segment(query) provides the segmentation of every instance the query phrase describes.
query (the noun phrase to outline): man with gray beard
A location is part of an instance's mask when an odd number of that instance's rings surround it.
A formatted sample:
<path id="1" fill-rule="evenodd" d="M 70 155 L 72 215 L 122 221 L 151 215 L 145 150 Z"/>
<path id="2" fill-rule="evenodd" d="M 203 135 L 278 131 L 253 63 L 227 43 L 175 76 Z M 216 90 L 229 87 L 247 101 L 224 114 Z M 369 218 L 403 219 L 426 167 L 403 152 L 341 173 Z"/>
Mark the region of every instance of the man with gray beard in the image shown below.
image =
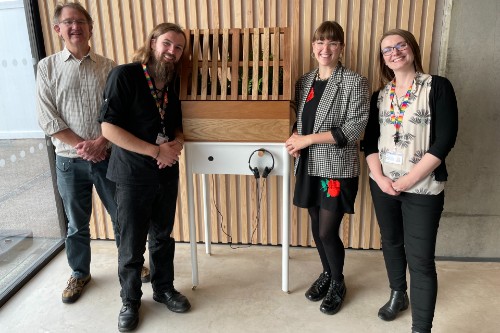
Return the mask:
<path id="1" fill-rule="evenodd" d="M 121 289 L 122 306 L 118 320 L 118 329 L 122 332 L 134 330 L 139 323 L 139 310 L 142 295 L 140 274 L 144 259 L 146 241 L 149 234 L 149 247 L 151 279 L 154 300 L 165 304 L 170 311 L 183 312 L 190 310 L 190 302 L 173 287 L 175 242 L 171 235 L 175 216 L 179 174 L 178 160 L 183 148 L 182 118 L 180 101 L 176 93 L 176 67 L 182 56 L 186 43 L 185 34 L 179 26 L 171 23 L 162 23 L 154 28 L 141 48 L 136 52 L 133 63 L 119 66 L 111 71 L 106 84 L 100 121 L 104 137 L 114 144 L 107 173 L 108 178 L 116 183 L 117 223 L 121 240 L 118 252 L 119 256 L 118 266 Z"/>

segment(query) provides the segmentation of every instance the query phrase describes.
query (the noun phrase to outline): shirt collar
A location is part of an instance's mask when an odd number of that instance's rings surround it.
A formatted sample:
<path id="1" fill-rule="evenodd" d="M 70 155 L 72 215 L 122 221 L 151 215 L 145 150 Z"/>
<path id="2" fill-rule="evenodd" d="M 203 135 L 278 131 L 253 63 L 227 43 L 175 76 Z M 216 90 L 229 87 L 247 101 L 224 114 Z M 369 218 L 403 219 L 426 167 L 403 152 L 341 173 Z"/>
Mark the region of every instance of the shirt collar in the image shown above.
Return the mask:
<path id="1" fill-rule="evenodd" d="M 65 46 L 63 50 L 62 49 L 63 60 L 66 61 L 70 59 L 70 58 L 74 58 L 76 59 L 69 50 L 68 50 Z M 92 48 L 90 48 L 88 54 L 81 60 L 83 61 L 84 59 L 89 58 L 94 62 L 96 62 L 96 55 Z"/>

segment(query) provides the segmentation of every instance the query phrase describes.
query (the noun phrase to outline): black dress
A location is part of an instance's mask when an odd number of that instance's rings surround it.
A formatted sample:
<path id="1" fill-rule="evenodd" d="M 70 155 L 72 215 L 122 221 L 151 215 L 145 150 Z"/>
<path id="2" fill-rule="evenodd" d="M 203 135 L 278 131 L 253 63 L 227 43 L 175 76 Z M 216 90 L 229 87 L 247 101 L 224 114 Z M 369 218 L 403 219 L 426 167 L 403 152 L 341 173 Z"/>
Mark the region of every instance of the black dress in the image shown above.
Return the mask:
<path id="1" fill-rule="evenodd" d="M 309 148 L 305 148 L 300 151 L 300 157 L 296 173 L 296 180 L 293 203 L 296 206 L 303 208 L 319 207 L 331 211 L 342 212 L 350 214 L 354 214 L 354 204 L 358 188 L 358 177 L 329 179 L 324 177 L 310 176 L 307 169 L 308 161 Z M 314 126 L 316 111 L 328 81 L 315 80 L 307 97 L 302 114 L 302 135 L 312 134 Z"/>

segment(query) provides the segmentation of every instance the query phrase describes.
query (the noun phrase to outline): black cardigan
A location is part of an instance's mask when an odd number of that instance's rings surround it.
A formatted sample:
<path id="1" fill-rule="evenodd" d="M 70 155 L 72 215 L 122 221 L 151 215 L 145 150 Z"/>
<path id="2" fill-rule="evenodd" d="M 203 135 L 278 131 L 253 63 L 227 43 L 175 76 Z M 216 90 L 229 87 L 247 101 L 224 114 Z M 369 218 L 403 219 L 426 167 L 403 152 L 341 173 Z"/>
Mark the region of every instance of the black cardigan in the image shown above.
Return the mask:
<path id="1" fill-rule="evenodd" d="M 446 181 L 448 174 L 446 169 L 445 158 L 454 146 L 456 139 L 458 128 L 458 111 L 456 98 L 454 90 L 449 80 L 443 77 L 432 75 L 431 89 L 429 99 L 429 103 L 431 115 L 431 123 L 430 146 L 427 152 L 435 156 L 441 160 L 441 164 L 434 170 L 436 181 Z M 379 91 L 377 91 L 371 96 L 370 110 L 370 114 L 363 141 L 363 149 L 366 156 L 379 152 L 378 147 L 378 139 L 380 135 L 379 110 L 377 106 L 377 102 Z"/>

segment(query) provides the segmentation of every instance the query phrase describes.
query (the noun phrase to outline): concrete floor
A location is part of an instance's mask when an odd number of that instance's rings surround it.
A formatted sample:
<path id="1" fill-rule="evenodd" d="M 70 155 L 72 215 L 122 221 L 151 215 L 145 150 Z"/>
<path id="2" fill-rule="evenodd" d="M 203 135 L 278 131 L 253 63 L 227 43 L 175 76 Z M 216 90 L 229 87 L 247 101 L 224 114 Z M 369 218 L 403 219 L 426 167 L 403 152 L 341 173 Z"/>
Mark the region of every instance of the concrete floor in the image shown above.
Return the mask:
<path id="1" fill-rule="evenodd" d="M 198 247 L 200 283 L 196 290 L 191 290 L 191 272 L 189 244 L 177 244 L 175 263 L 176 271 L 175 287 L 190 299 L 192 310 L 184 314 L 171 313 L 164 305 L 153 301 L 150 283 L 144 285 L 138 332 L 311 332 L 370 333 L 411 332 L 411 310 L 404 311 L 394 322 L 384 322 L 377 318 L 377 309 L 387 301 L 389 293 L 381 251 L 347 250 L 345 270 L 347 295 L 342 310 L 332 317 L 319 312 L 319 303 L 310 302 L 304 296 L 305 291 L 321 270 L 316 250 L 312 248 L 290 248 L 290 294 L 281 291 L 281 248 L 258 246 L 234 250 L 225 245 L 213 245 L 211 256 L 206 255 L 202 246 Z M 65 255 L 61 253 L 0 309 L 0 326 L 2 332 L 117 332 L 117 317 L 121 305 L 117 275 L 116 249 L 113 241 L 93 241 L 92 279 L 81 298 L 74 304 L 68 305 L 61 302 L 61 293 L 69 276 Z M 440 285 L 433 332 L 476 332 L 487 333 L 500 332 L 500 263 L 473 263 L 438 261 L 437 265 Z"/>

